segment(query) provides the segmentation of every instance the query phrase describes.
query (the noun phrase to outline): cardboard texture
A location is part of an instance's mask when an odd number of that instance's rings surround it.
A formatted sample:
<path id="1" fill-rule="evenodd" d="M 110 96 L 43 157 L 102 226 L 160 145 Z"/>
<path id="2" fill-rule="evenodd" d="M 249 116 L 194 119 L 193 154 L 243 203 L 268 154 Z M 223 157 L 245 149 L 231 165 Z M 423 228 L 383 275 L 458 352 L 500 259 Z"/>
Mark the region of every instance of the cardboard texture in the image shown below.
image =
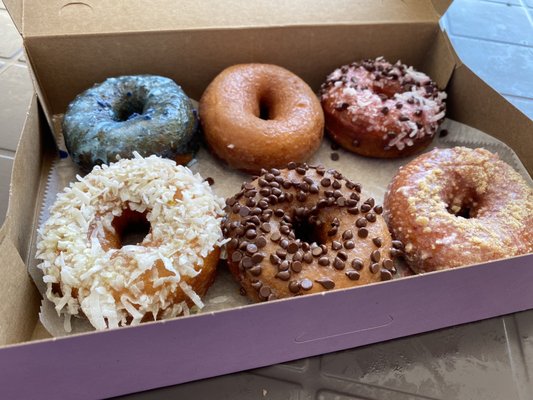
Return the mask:
<path id="1" fill-rule="evenodd" d="M 503 314 L 533 308 L 533 295 L 529 283 L 533 280 L 532 255 L 340 291 L 280 301 L 112 331 L 71 336 L 67 338 L 30 341 L 43 335 L 37 317 L 39 298 L 25 271 L 34 245 L 31 241 L 35 228 L 46 175 L 56 155 L 48 121 L 65 110 L 66 105 L 82 90 L 113 75 L 148 73 L 167 75 L 181 84 L 190 96 L 198 98 L 210 80 L 224 67 L 239 62 L 270 62 L 289 68 L 316 89 L 328 73 L 338 66 L 359 59 L 383 55 L 391 60 L 399 59 L 427 72 L 442 86 L 447 85 L 449 117 L 491 134 L 512 147 L 531 174 L 533 170 L 533 123 L 461 64 L 438 26 L 438 15 L 446 8 L 447 2 L 392 1 L 368 2 L 334 1 L 325 5 L 318 2 L 273 2 L 258 4 L 237 0 L 218 5 L 205 1 L 179 5 L 168 0 L 155 4 L 131 0 L 74 2 L 25 0 L 5 2 L 22 35 L 43 112 L 33 100 L 14 163 L 10 204 L 5 224 L 0 233 L 2 255 L 0 297 L 0 357 L 2 397 L 10 398 L 105 397 L 158 387 L 372 343 Z"/>

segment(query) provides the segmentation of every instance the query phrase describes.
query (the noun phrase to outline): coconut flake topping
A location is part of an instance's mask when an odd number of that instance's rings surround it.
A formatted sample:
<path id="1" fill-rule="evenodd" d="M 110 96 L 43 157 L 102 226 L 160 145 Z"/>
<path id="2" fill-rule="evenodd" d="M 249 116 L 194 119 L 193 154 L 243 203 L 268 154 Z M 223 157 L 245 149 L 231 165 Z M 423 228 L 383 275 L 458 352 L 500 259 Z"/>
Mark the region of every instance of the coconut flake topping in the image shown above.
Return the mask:
<path id="1" fill-rule="evenodd" d="M 65 315 L 65 328 L 70 327 L 70 316 L 84 314 L 95 328 L 102 329 L 140 323 L 144 316 L 169 318 L 188 313 L 189 308 L 184 300 L 174 305 L 175 293 L 180 291 L 198 308 L 204 307 L 200 297 L 183 278 L 198 276 L 203 266 L 204 257 L 224 242 L 220 226 L 223 215 L 224 201 L 213 194 L 209 185 L 201 176 L 170 160 L 154 156 L 143 158 L 136 152 L 133 159 L 124 159 L 108 166 L 96 166 L 91 173 L 75 182 L 58 195 L 50 213 L 50 217 L 39 231 L 36 257 L 42 261 L 38 266 L 43 272 L 47 298 L 53 302 L 59 315 Z M 116 233 L 111 222 L 127 208 L 144 214 L 152 229 L 140 244 L 107 249 L 100 243 L 106 232 Z M 151 290 L 145 291 L 145 283 L 148 276 Z"/>

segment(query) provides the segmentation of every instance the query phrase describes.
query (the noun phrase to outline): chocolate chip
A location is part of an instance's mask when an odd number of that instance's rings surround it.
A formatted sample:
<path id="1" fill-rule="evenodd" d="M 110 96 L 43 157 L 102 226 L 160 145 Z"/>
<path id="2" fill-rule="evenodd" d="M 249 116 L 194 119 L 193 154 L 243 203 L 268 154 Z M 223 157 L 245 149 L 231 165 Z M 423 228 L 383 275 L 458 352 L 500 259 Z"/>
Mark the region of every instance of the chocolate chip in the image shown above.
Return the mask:
<path id="1" fill-rule="evenodd" d="M 334 152 L 332 153 L 331 153 L 330 157 L 332 161 L 338 161 L 340 157 L 338 153 Z"/>
<path id="2" fill-rule="evenodd" d="M 264 255 L 260 253 L 255 253 L 251 258 L 254 264 L 258 264 L 262 262 L 264 258 Z"/>
<path id="3" fill-rule="evenodd" d="M 297 243 L 296 242 L 292 242 L 288 245 L 287 250 L 287 251 L 289 254 L 293 254 L 297 252 L 299 247 Z"/>
<path id="4" fill-rule="evenodd" d="M 289 243 L 290 242 L 286 239 L 282 239 L 279 244 L 283 249 L 286 249 L 288 247 Z"/>
<path id="5" fill-rule="evenodd" d="M 368 223 L 366 218 L 365 218 L 362 217 L 357 219 L 355 224 L 357 228 L 362 228 L 367 226 L 367 222 Z"/>
<path id="6" fill-rule="evenodd" d="M 245 235 L 247 239 L 254 239 L 257 235 L 257 231 L 256 233 L 255 229 L 250 229 L 246 231 Z"/>
<path id="7" fill-rule="evenodd" d="M 296 168 L 297 164 L 294 162 L 290 162 L 287 164 L 287 168 L 290 170 L 292 170 Z"/>
<path id="8" fill-rule="evenodd" d="M 254 289 L 259 290 L 263 285 L 264 284 L 260 281 L 256 280 L 251 282 L 251 285 Z"/>
<path id="9" fill-rule="evenodd" d="M 332 187 L 335 189 L 339 189 L 343 186 L 342 185 L 339 181 L 335 180 L 334 180 L 332 184 Z"/>
<path id="10" fill-rule="evenodd" d="M 327 233 L 328 236 L 335 236 L 337 234 L 338 230 L 338 228 L 336 227 L 334 227 L 330 229 Z"/>
<path id="11" fill-rule="evenodd" d="M 262 232 L 269 233 L 271 231 L 271 227 L 269 223 L 263 223 L 260 228 Z"/>
<path id="12" fill-rule="evenodd" d="M 419 109 L 417 109 L 414 113 L 414 115 L 419 117 L 420 116 L 423 114 L 423 110 Z"/>
<path id="13" fill-rule="evenodd" d="M 395 105 L 397 109 L 401 109 L 403 106 L 403 104 L 401 103 L 396 103 L 396 105 Z"/>
<path id="14" fill-rule="evenodd" d="M 396 249 L 403 250 L 404 246 L 402 242 L 398 240 L 393 240 L 392 242 L 392 246 Z"/>
<path id="15" fill-rule="evenodd" d="M 345 272 L 346 276 L 351 280 L 359 280 L 360 276 L 359 272 L 358 272 L 354 270 L 350 270 Z"/>
<path id="16" fill-rule="evenodd" d="M 328 257 L 327 256 L 323 256 L 319 258 L 318 263 L 319 265 L 324 266 L 328 266 L 330 262 Z"/>
<path id="17" fill-rule="evenodd" d="M 347 259 L 348 257 L 346 252 L 342 250 L 337 253 L 337 257 L 341 259 L 343 261 L 347 261 Z"/>
<path id="18" fill-rule="evenodd" d="M 398 249 L 394 249 L 394 248 L 390 250 L 390 256 L 394 258 L 394 257 L 398 257 L 403 255 L 403 251 L 402 251 Z"/>
<path id="19" fill-rule="evenodd" d="M 372 241 L 374 244 L 374 245 L 378 247 L 378 248 L 382 246 L 382 242 L 381 238 L 377 237 L 376 237 L 372 239 Z"/>
<path id="20" fill-rule="evenodd" d="M 286 250 L 282 249 L 283 248 L 280 248 L 276 249 L 276 254 L 279 258 L 284 259 L 286 258 L 287 254 Z"/>
<path id="21" fill-rule="evenodd" d="M 296 168 L 296 172 L 301 175 L 305 175 L 306 174 L 306 170 L 305 168 L 300 166 Z"/>
<path id="22" fill-rule="evenodd" d="M 347 209 L 348 213 L 352 215 L 357 215 L 359 213 L 359 209 L 356 207 L 351 207 Z"/>
<path id="23" fill-rule="evenodd" d="M 290 281 L 288 287 L 290 292 L 293 293 L 298 293 L 300 289 L 300 284 L 296 281 Z"/>
<path id="24" fill-rule="evenodd" d="M 262 270 L 261 266 L 260 265 L 256 265 L 249 269 L 249 272 L 254 276 L 259 276 L 261 274 Z"/>
<path id="25" fill-rule="evenodd" d="M 314 257 L 317 257 L 321 255 L 322 253 L 322 248 L 318 247 L 315 247 L 311 252 Z"/>
<path id="26" fill-rule="evenodd" d="M 334 260 L 333 265 L 335 269 L 340 270 L 344 269 L 345 267 L 345 263 L 338 257 L 337 256 Z"/>
<path id="27" fill-rule="evenodd" d="M 313 261 L 313 256 L 311 252 L 308 252 L 304 254 L 303 259 L 306 263 L 311 264 Z"/>
<path id="28" fill-rule="evenodd" d="M 341 197 L 336 200 L 336 204 L 340 207 L 344 207 L 346 203 L 346 199 L 343 197 Z"/>
<path id="29" fill-rule="evenodd" d="M 248 216 L 250 212 L 250 208 L 245 206 L 240 208 L 238 212 L 240 216 L 244 217 Z"/>
<path id="30" fill-rule="evenodd" d="M 227 199 L 226 200 L 226 205 L 230 206 L 231 207 L 238 201 L 234 198 L 236 197 L 231 197 Z"/>
<path id="31" fill-rule="evenodd" d="M 402 115 L 398 118 L 400 120 L 398 121 L 405 122 L 410 120 L 409 117 Z"/>
<path id="32" fill-rule="evenodd" d="M 313 286 L 313 282 L 310 280 L 306 278 L 305 278 L 299 282 L 300 286 L 300 287 L 305 290 L 310 290 Z"/>
<path id="33" fill-rule="evenodd" d="M 291 229 L 286 225 L 284 225 L 280 227 L 280 232 L 285 235 L 289 234 L 289 233 Z"/>
<path id="34" fill-rule="evenodd" d="M 358 231 L 358 236 L 361 238 L 365 238 L 367 237 L 369 232 L 368 231 L 366 228 L 360 228 Z"/>
<path id="35" fill-rule="evenodd" d="M 342 244 L 338 241 L 334 240 L 333 242 L 332 240 L 332 249 L 334 250 L 338 250 L 342 248 Z"/>
<path id="36" fill-rule="evenodd" d="M 287 269 L 286 271 L 281 271 L 276 274 L 276 277 L 284 281 L 288 281 L 290 278 L 290 273 Z"/>
<path id="37" fill-rule="evenodd" d="M 331 279 L 327 278 L 322 278 L 320 279 L 314 280 L 321 285 L 327 290 L 330 290 L 334 288 L 335 286 L 335 284 Z"/>
<path id="38" fill-rule="evenodd" d="M 265 237 L 264 236 L 260 236 L 256 241 L 256 244 L 258 248 L 262 248 L 266 246 L 267 245 L 267 241 Z"/>
<path id="39" fill-rule="evenodd" d="M 374 274 L 378 272 L 380 270 L 379 265 L 378 263 L 374 263 L 370 265 L 370 271 Z"/>
<path id="40" fill-rule="evenodd" d="M 271 293 L 271 291 L 270 287 L 266 286 L 262 286 L 259 291 L 259 295 L 266 300 Z"/>
<path id="41" fill-rule="evenodd" d="M 328 178 L 323 178 L 320 182 L 320 184 L 324 187 L 329 187 L 331 184 L 331 180 Z"/>
<path id="42" fill-rule="evenodd" d="M 256 253 L 258 250 L 258 248 L 255 244 L 251 243 L 247 245 L 246 250 L 248 252 L 252 254 Z"/>
<path id="43" fill-rule="evenodd" d="M 361 208 L 361 211 L 365 213 L 368 212 L 372 209 L 372 206 L 369 204 L 364 203 L 366 204 L 361 205 L 360 210 Z"/>
<path id="44" fill-rule="evenodd" d="M 440 132 L 439 136 L 442 137 L 446 137 L 448 134 L 448 130 L 444 129 L 443 128 Z"/>
<path id="45" fill-rule="evenodd" d="M 271 234 L 270 239 L 271 241 L 276 242 L 280 240 L 281 239 L 281 235 L 280 232 L 275 232 Z"/>
<path id="46" fill-rule="evenodd" d="M 352 268 L 358 271 L 362 270 L 364 265 L 363 261 L 361 259 L 357 258 L 356 258 L 352 260 L 351 264 Z"/>
<path id="47" fill-rule="evenodd" d="M 379 250 L 376 250 L 372 252 L 370 257 L 372 261 L 378 263 L 381 257 L 381 254 Z"/>
<path id="48" fill-rule="evenodd" d="M 384 115 L 387 115 L 389 112 L 389 108 L 385 106 L 385 107 L 382 108 L 381 111 Z"/>
<path id="49" fill-rule="evenodd" d="M 355 244 L 353 240 L 348 240 L 344 242 L 344 247 L 349 250 L 353 249 L 355 246 Z"/>
<path id="50" fill-rule="evenodd" d="M 299 261 L 293 261 L 291 265 L 291 269 L 295 272 L 297 273 L 301 272 L 303 266 L 301 262 Z"/>
<path id="51" fill-rule="evenodd" d="M 270 262 L 274 265 L 279 265 L 281 262 L 281 258 L 275 254 L 271 254 L 270 257 Z"/>
<path id="52" fill-rule="evenodd" d="M 375 222 L 376 220 L 376 214 L 375 214 L 371 212 L 367 213 L 369 214 L 366 214 L 365 218 L 370 222 Z"/>
<path id="53" fill-rule="evenodd" d="M 383 207 L 380 205 L 376 205 L 374 208 L 374 212 L 377 214 L 382 214 L 383 210 Z"/>
<path id="54" fill-rule="evenodd" d="M 288 270 L 290 266 L 290 262 L 287 260 L 283 260 L 279 266 L 278 265 L 278 270 L 280 271 L 284 271 Z"/>
<path id="55" fill-rule="evenodd" d="M 347 230 L 342 234 L 342 238 L 345 240 L 348 240 L 353 238 L 353 232 L 351 230 Z"/>
<path id="56" fill-rule="evenodd" d="M 215 182 L 213 178 L 212 177 L 208 177 L 204 180 L 211 186 L 214 185 Z"/>
<path id="57" fill-rule="evenodd" d="M 242 258 L 242 253 L 238 251 L 236 251 L 232 253 L 231 260 L 236 263 L 238 263 Z"/>
<path id="58" fill-rule="evenodd" d="M 381 269 L 380 272 L 380 276 L 382 281 L 392 280 L 392 274 L 389 270 L 385 269 Z"/>
<path id="59" fill-rule="evenodd" d="M 385 269 L 390 270 L 393 268 L 393 262 L 392 260 L 387 258 L 382 261 L 382 265 Z"/>

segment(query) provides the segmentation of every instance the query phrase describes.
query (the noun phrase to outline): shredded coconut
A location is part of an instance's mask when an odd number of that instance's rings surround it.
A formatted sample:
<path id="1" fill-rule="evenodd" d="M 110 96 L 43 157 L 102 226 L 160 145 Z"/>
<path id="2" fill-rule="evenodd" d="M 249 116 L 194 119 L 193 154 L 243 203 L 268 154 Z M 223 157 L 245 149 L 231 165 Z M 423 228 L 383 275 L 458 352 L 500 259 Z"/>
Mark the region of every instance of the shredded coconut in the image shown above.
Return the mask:
<path id="1" fill-rule="evenodd" d="M 80 177 L 59 195 L 51 210 L 49 219 L 38 232 L 37 257 L 42 261 L 38 266 L 43 272 L 47 298 L 53 302 L 58 313 L 65 315 L 65 328 L 70 329 L 70 316 L 84 314 L 95 328 L 103 329 L 138 323 L 145 318 L 171 317 L 190 312 L 185 301 L 175 305 L 174 297 L 179 290 L 200 310 L 203 306 L 200 296 L 182 279 L 197 276 L 203 266 L 203 258 L 224 242 L 220 226 L 224 207 L 223 199 L 214 196 L 209 185 L 198 175 L 170 160 L 154 156 L 144 158 L 135 152 L 135 159 L 124 159 L 108 166 L 96 167 L 88 176 Z M 140 244 L 107 249 L 100 240 L 107 232 L 116 233 L 111 222 L 127 208 L 145 214 L 152 229 Z M 144 291 L 146 279 L 151 282 L 148 293 Z"/>

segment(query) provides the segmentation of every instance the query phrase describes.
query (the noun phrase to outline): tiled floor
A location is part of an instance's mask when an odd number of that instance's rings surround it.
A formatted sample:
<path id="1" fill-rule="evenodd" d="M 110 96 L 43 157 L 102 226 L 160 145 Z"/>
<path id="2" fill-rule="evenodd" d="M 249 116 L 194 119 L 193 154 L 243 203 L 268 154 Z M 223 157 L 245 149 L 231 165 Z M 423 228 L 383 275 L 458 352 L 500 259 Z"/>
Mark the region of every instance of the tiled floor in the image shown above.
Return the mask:
<path id="1" fill-rule="evenodd" d="M 255 371 L 225 376 L 132 396 L 145 399 L 165 397 L 180 398 L 211 398 L 215 392 L 218 398 L 246 399 L 250 398 L 383 399 L 513 399 L 524 400 L 533 398 L 533 311 L 522 313 L 452 328 L 417 336 L 261 369 Z M 533 0 L 456 0 L 441 22 L 448 32 L 461 59 L 518 108 L 533 119 Z M 3 219 L 7 205 L 10 171 L 18 137 L 31 93 L 31 86 L 21 48 L 21 40 L 0 0 L 0 223 Z"/>
<path id="2" fill-rule="evenodd" d="M 27 108 L 34 88 L 29 77 L 22 50 L 22 40 L 9 15 L 0 0 L 0 223 L 3 222 L 7 208 L 12 163 L 18 140 L 23 124 Z"/>

